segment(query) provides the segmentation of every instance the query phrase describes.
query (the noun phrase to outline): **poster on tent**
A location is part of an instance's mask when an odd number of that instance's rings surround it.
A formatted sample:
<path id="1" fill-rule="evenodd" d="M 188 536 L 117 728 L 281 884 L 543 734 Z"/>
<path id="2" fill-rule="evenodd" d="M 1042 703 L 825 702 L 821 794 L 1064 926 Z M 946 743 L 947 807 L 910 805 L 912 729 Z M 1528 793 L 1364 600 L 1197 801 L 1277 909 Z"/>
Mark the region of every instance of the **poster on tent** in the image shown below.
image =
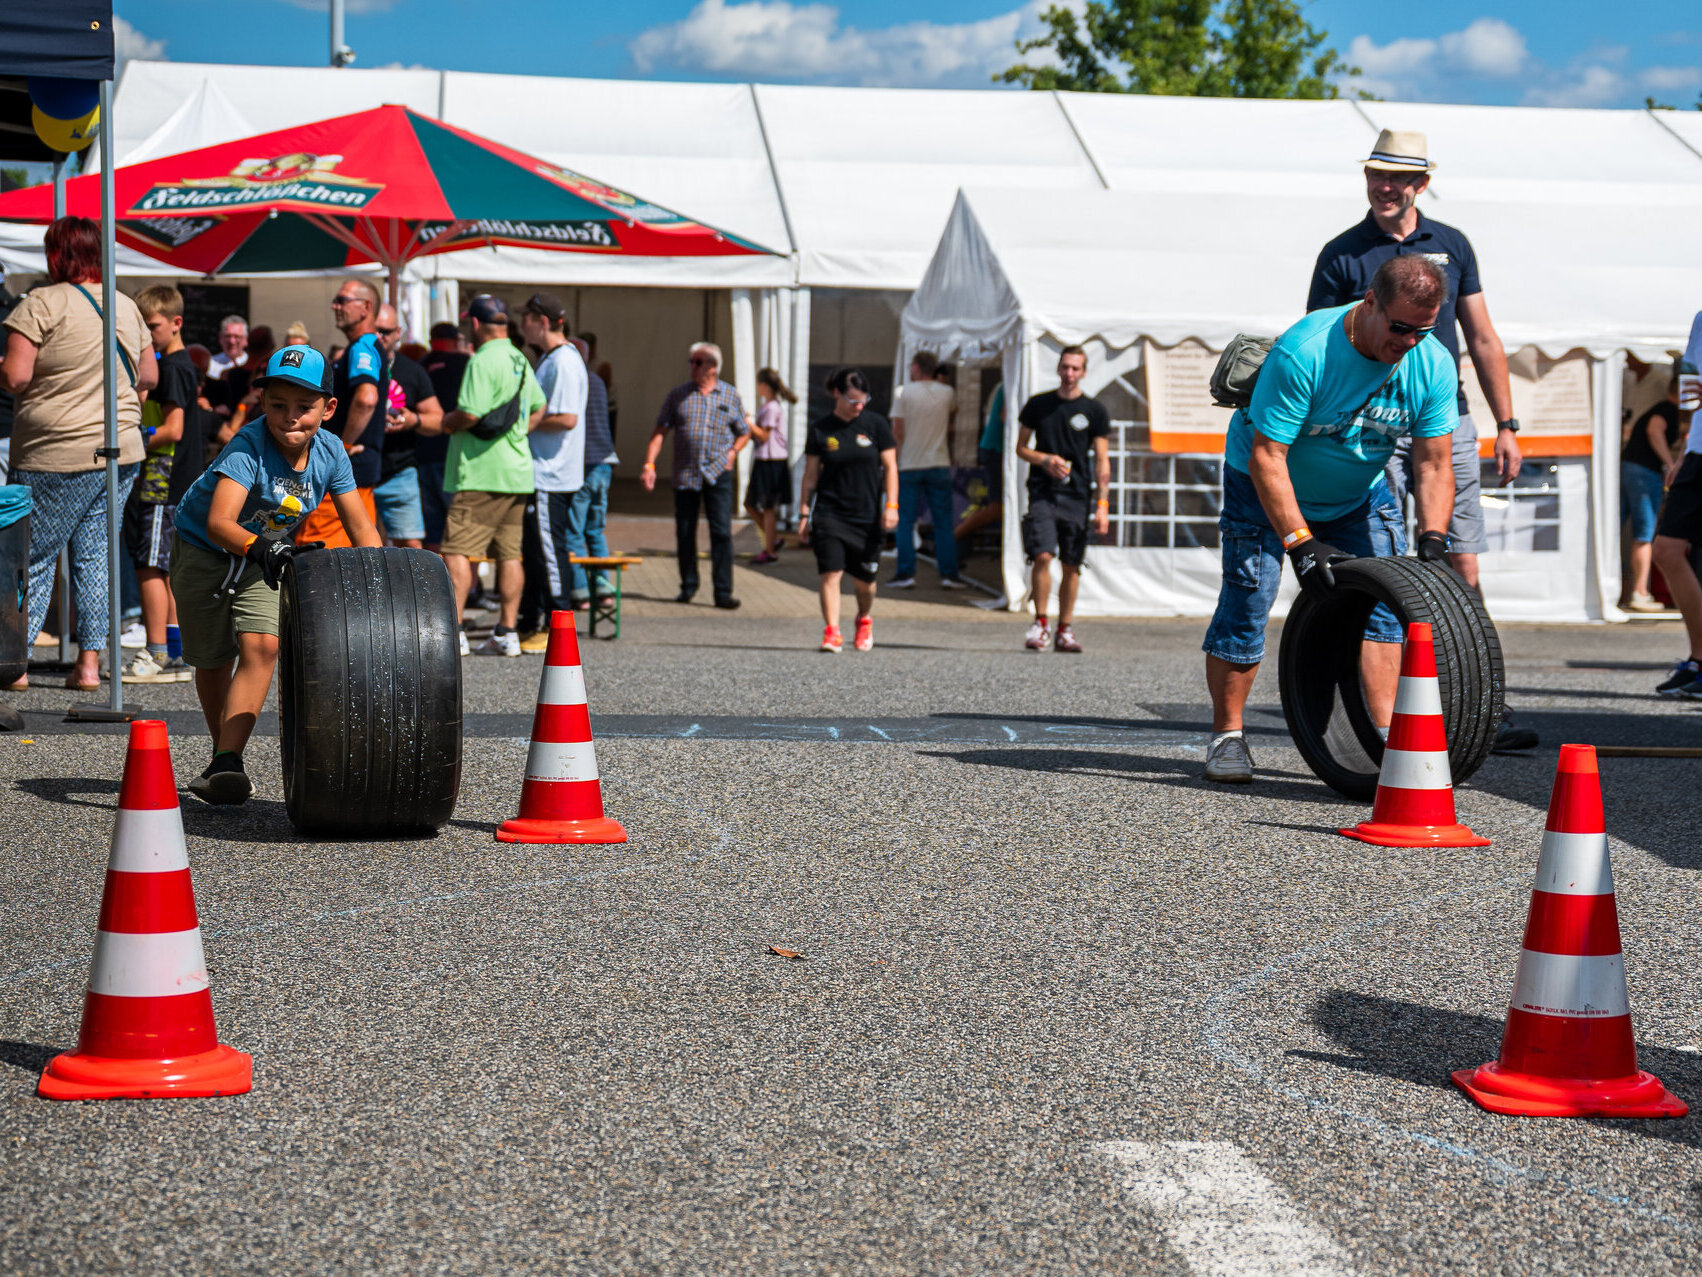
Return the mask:
<path id="1" fill-rule="evenodd" d="M 1519 444 L 1524 456 L 1590 456 L 1593 450 L 1593 420 L 1594 408 L 1590 357 L 1579 349 L 1553 360 L 1531 346 L 1508 356 L 1509 378 L 1515 416 L 1520 422 Z M 1478 429 L 1479 451 L 1482 457 L 1493 456 L 1495 416 L 1489 408 L 1473 371 L 1469 355 L 1462 355 L 1462 376 L 1471 414 Z"/>
<path id="2" fill-rule="evenodd" d="M 1151 449 L 1157 453 L 1222 453 L 1232 410 L 1214 404 L 1208 387 L 1219 353 L 1197 340 L 1189 339 L 1167 349 L 1143 338 L 1142 355 L 1148 400 Z"/>
<path id="3" fill-rule="evenodd" d="M 1529 456 L 1589 456 L 1593 447 L 1593 396 L 1589 355 L 1579 350 L 1553 360 L 1532 346 L 1509 356 L 1509 371 L 1515 416 L 1521 421 L 1520 448 Z M 1208 386 L 1219 353 L 1191 339 L 1168 349 L 1143 340 L 1143 357 L 1149 406 L 1152 451 L 1159 453 L 1222 453 L 1231 410 L 1213 404 Z M 1478 426 L 1480 454 L 1493 456 L 1494 421 L 1467 357 L 1462 360 L 1464 384 L 1474 421 Z"/>

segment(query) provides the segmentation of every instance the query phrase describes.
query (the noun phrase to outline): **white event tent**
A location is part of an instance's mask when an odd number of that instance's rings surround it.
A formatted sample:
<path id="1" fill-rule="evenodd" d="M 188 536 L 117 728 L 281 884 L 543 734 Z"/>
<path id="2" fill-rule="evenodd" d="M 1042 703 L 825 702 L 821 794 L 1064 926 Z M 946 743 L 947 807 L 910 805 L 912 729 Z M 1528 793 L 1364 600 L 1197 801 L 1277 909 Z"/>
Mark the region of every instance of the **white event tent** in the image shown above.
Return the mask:
<path id="1" fill-rule="evenodd" d="M 1140 337 L 1187 332 L 1204 341 L 1241 330 L 1278 331 L 1299 316 L 1316 248 L 1364 214 L 1360 162 L 1382 126 L 1425 130 L 1439 167 L 1423 207 L 1474 238 L 1490 310 L 1509 347 L 1589 351 L 1598 433 L 1596 455 L 1555 459 L 1542 490 L 1522 488 L 1511 507 L 1560 503 L 1560 551 L 1499 549 L 1484 559 L 1491 600 L 1499 614 L 1581 615 L 1612 615 L 1617 575 L 1615 351 L 1679 347 L 1702 297 L 1693 273 L 1702 208 L 1702 118 L 1679 112 L 1488 108 L 1406 103 L 1256 101 L 1010 91 L 936 91 L 573 79 L 428 70 L 278 67 L 130 61 L 116 93 L 114 153 L 120 163 L 396 102 L 628 189 L 776 250 L 772 258 L 632 259 L 493 247 L 414 263 L 403 310 L 413 330 L 458 311 L 463 284 L 523 298 L 532 287 L 556 288 L 616 364 L 623 414 L 644 423 L 682 369 L 685 344 L 705 335 L 730 346 L 733 383 L 748 387 L 759 364 L 775 365 L 801 390 L 812 364 L 882 365 L 921 341 L 946 350 L 949 326 L 979 332 L 989 313 L 948 314 L 938 274 L 972 229 L 1007 276 L 1028 362 L 1046 337 L 1036 316 L 1089 329 L 1139 364 Z M 1203 604 L 1185 553 L 1175 564 L 1147 567 L 1170 593 L 1100 575 L 1088 596 L 1107 610 L 1198 610 Z M 332 280 L 251 278 L 251 313 L 273 325 L 300 317 L 323 335 Z M 38 272 L 40 228 L 0 227 L 0 266 Z M 1150 453 L 1139 429 L 1127 433 L 1131 467 L 1175 478 L 1185 459 Z M 1069 315 L 1049 279 L 1066 268 L 1093 278 L 1094 294 Z M 123 253 L 121 275 L 170 273 Z M 927 281 L 902 331 L 898 310 Z M 790 439 L 801 450 L 803 407 L 796 408 Z M 1030 386 L 1050 370 L 1025 364 Z M 1119 414 L 1138 423 L 1139 402 Z"/>

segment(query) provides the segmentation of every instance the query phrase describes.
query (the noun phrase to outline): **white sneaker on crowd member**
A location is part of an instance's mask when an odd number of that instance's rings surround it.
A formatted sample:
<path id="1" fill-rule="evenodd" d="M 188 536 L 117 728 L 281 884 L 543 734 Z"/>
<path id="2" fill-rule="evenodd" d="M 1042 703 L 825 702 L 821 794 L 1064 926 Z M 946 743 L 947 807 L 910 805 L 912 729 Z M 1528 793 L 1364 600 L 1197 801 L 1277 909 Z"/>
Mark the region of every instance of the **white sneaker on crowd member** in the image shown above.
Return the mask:
<path id="1" fill-rule="evenodd" d="M 950 576 L 952 577 L 942 577 L 939 582 L 940 588 L 948 590 L 960 590 L 969 588 L 968 583 L 960 577 Z"/>
<path id="2" fill-rule="evenodd" d="M 168 673 L 152 654 L 144 650 L 139 652 L 126 664 L 122 667 L 122 681 L 126 683 L 155 684 L 179 681 L 174 673 Z"/>
<path id="3" fill-rule="evenodd" d="M 464 657 L 469 656 L 471 652 L 469 641 L 465 631 L 459 633 L 459 654 Z"/>
<path id="4" fill-rule="evenodd" d="M 1056 651 L 1067 653 L 1083 653 L 1083 647 L 1075 637 L 1073 633 L 1073 628 L 1069 625 L 1061 625 L 1056 631 L 1054 639 L 1054 646 Z"/>
<path id="5" fill-rule="evenodd" d="M 1241 731 L 1217 733 L 1210 744 L 1204 773 L 1207 780 L 1222 783 L 1249 783 L 1253 777 L 1253 761 Z"/>
<path id="6" fill-rule="evenodd" d="M 1642 613 L 1659 613 L 1671 610 L 1664 604 L 1655 599 L 1648 593 L 1633 594 L 1625 610 Z"/>
<path id="7" fill-rule="evenodd" d="M 1025 647 L 1030 650 L 1043 651 L 1049 646 L 1051 639 L 1051 633 L 1045 621 L 1037 619 L 1028 628 L 1025 640 Z"/>
<path id="8" fill-rule="evenodd" d="M 494 633 L 474 650 L 476 655 L 489 656 L 518 657 L 522 655 L 518 632 L 510 631 L 503 634 Z"/>
<path id="9" fill-rule="evenodd" d="M 906 576 L 902 577 L 894 577 L 887 582 L 887 589 L 909 589 L 914 587 L 916 583 L 913 576 Z"/>
<path id="10" fill-rule="evenodd" d="M 141 622 L 135 622 L 123 630 L 120 637 L 121 647 L 132 649 L 145 648 L 147 641 L 145 629 Z"/>

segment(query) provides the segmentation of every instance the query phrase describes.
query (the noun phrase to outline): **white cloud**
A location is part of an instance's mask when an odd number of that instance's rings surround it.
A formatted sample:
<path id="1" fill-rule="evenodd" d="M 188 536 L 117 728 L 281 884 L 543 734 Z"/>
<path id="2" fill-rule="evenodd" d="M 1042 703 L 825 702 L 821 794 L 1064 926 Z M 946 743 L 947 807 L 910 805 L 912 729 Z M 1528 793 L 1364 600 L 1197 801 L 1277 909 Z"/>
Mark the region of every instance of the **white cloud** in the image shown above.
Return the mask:
<path id="1" fill-rule="evenodd" d="M 1411 83 L 1427 75 L 1438 51 L 1438 41 L 1418 38 L 1401 38 L 1379 46 L 1366 35 L 1358 35 L 1349 43 L 1345 61 L 1360 68 L 1361 74 L 1344 82 L 1343 88 L 1350 92 L 1362 91 L 1380 98 L 1397 98 L 1408 92 Z"/>
<path id="2" fill-rule="evenodd" d="M 755 79 L 810 79 L 869 85 L 936 85 L 949 82 L 985 87 L 992 73 L 1019 61 L 1013 42 L 1032 30 L 1038 2 L 976 22 L 945 24 L 919 21 L 886 28 L 864 29 L 842 24 L 837 6 L 821 3 L 793 3 L 788 0 L 700 0 L 683 19 L 646 30 L 628 44 L 637 69 L 645 73 L 668 67 Z"/>
<path id="3" fill-rule="evenodd" d="M 1592 64 L 1551 85 L 1531 88 L 1525 95 L 1524 105 L 1553 107 L 1598 107 L 1611 104 L 1621 99 L 1626 92 L 1627 82 L 1621 74 L 1609 67 Z"/>
<path id="4" fill-rule="evenodd" d="M 1499 18 L 1486 17 L 1476 20 L 1463 30 L 1442 36 L 1439 41 L 1443 55 L 1450 65 L 1476 75 L 1506 77 L 1515 75 L 1525 66 L 1528 56 L 1525 38 L 1517 29 Z"/>
<path id="5" fill-rule="evenodd" d="M 157 60 L 165 58 L 166 39 L 149 39 L 122 16 L 113 15 L 113 29 L 115 56 L 120 65 L 128 59 Z"/>
<path id="6" fill-rule="evenodd" d="M 1684 92 L 1702 86 L 1702 69 L 1694 66 L 1684 67 L 1647 67 L 1638 76 L 1642 87 L 1650 92 Z"/>

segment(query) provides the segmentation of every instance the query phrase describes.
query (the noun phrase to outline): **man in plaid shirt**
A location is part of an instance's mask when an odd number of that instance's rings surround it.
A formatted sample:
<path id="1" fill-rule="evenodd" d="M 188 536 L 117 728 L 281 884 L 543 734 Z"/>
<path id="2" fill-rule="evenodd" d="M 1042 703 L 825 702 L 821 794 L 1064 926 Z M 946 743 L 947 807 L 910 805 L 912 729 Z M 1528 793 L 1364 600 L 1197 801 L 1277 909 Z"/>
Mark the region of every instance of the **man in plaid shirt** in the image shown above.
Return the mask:
<path id="1" fill-rule="evenodd" d="M 718 378 L 723 356 L 718 346 L 700 341 L 690 351 L 691 381 L 672 389 L 663 404 L 647 449 L 640 479 L 647 490 L 653 490 L 656 480 L 656 461 L 669 428 L 674 429 L 673 472 L 676 544 L 682 588 L 675 601 L 688 604 L 698 590 L 697 529 L 700 503 L 709 524 L 715 607 L 729 610 L 738 608 L 739 600 L 733 596 L 733 558 L 731 522 L 734 499 L 734 467 L 737 455 L 749 440 L 749 425 L 738 391 Z"/>

